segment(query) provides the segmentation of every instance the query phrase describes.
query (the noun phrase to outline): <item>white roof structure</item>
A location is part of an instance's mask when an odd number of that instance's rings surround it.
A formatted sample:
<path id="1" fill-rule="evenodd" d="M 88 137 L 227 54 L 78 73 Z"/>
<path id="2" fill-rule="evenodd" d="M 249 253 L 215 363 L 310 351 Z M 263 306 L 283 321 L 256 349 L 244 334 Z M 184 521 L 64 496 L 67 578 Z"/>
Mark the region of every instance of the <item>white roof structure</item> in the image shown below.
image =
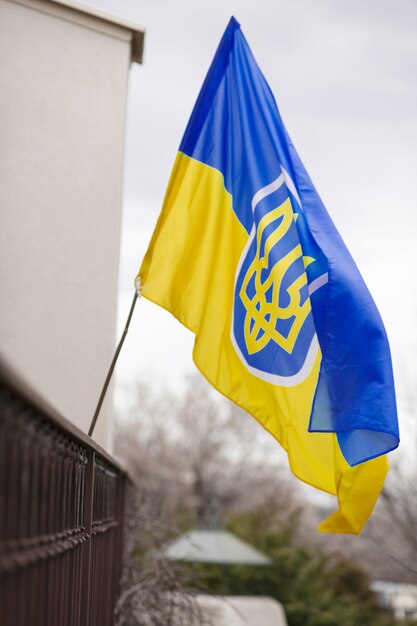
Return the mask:
<path id="1" fill-rule="evenodd" d="M 208 530 L 196 529 L 188 532 L 172 542 L 163 548 L 163 552 L 167 559 L 178 561 L 183 561 L 203 563 L 212 563 L 228 565 L 244 565 L 263 566 L 268 565 L 272 562 L 270 558 L 249 544 L 230 532 L 223 530 Z"/>
<path id="2" fill-rule="evenodd" d="M 205 594 L 199 594 L 191 599 L 196 602 L 204 623 L 213 626 L 287 626 L 286 616 L 282 604 L 269 597 L 235 596 L 213 596 Z M 187 604 L 184 604 L 184 597 L 178 596 L 173 615 L 173 623 L 183 624 L 187 609 Z"/>
<path id="3" fill-rule="evenodd" d="M 213 626 L 287 626 L 287 621 L 282 605 L 275 600 L 269 597 L 230 596 L 221 598 L 204 595 L 198 595 L 197 602 L 205 617 L 209 617 Z"/>

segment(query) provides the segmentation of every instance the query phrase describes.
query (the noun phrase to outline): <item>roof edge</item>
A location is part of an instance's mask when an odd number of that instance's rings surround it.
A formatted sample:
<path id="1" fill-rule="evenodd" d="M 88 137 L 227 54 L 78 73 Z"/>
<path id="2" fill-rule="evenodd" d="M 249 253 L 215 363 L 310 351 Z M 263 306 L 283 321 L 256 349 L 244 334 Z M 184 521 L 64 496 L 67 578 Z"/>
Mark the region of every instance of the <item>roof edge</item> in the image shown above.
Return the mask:
<path id="1" fill-rule="evenodd" d="M 146 28 L 143 25 L 95 6 L 90 5 L 80 0 L 50 0 L 51 2 L 103 20 L 110 23 L 123 27 L 132 32 L 132 51 L 131 58 L 132 62 L 143 64 L 144 41 Z"/>

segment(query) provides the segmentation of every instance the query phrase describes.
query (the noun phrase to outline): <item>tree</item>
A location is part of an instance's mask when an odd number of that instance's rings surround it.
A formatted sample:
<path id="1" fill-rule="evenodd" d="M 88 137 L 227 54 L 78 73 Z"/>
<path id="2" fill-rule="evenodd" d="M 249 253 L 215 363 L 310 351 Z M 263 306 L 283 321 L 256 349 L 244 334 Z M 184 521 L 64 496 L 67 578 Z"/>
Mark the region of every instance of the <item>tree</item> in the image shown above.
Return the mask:
<path id="1" fill-rule="evenodd" d="M 401 374 L 401 381 L 399 397 L 399 408 L 406 418 L 404 422 L 404 430 L 407 434 L 402 453 L 397 454 L 396 460 L 390 470 L 382 495 L 381 501 L 375 521 L 371 528 L 372 532 L 372 537 L 390 565 L 395 568 L 397 576 L 417 585 L 417 463 L 415 457 L 415 451 L 417 443 L 416 421 L 417 413 L 417 386 L 415 382 L 415 371 L 414 366 L 417 356 L 417 350 L 414 346 L 412 357 L 408 368 L 404 365 L 400 368 Z M 412 441 L 412 449 L 407 448 Z"/>
<path id="2" fill-rule="evenodd" d="M 284 456 L 278 444 L 250 417 L 235 405 L 219 396 L 199 374 L 189 378 L 185 392 L 180 398 L 139 384 L 132 408 L 127 418 L 119 421 L 115 452 L 122 458 L 140 488 L 153 498 L 164 520 L 174 529 L 215 524 L 225 524 L 230 513 L 255 508 L 272 500 L 281 503 L 281 515 L 284 519 L 300 506 L 295 481 L 291 484 L 288 471 L 283 462 Z"/>
<path id="3" fill-rule="evenodd" d="M 125 519 L 124 557 L 121 584 L 121 590 L 115 611 L 115 626 L 202 626 L 203 620 L 199 608 L 192 595 L 184 592 L 195 584 L 193 574 L 186 568 L 166 560 L 158 547 L 162 538 L 166 536 L 166 529 L 160 516 L 156 515 L 154 503 L 145 493 L 131 485 Z"/>

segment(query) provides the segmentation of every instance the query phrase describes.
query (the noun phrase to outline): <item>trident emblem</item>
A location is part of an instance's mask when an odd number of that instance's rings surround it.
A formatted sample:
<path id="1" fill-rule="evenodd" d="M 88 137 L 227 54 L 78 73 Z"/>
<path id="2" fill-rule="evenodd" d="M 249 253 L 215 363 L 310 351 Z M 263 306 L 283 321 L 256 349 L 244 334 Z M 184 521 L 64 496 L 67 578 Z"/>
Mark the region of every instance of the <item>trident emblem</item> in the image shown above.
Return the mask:
<path id="1" fill-rule="evenodd" d="M 294 186 L 287 173 L 282 170 L 278 178 L 254 194 L 252 201 L 254 224 L 237 269 L 235 286 L 231 337 L 233 345 L 240 359 L 251 373 L 269 382 L 285 386 L 295 385 L 303 381 L 311 370 L 319 348 L 309 295 L 327 281 L 327 273 L 315 280 L 316 271 L 312 272 L 313 282 L 308 282 L 307 272 L 317 264 L 314 246 L 305 242 L 301 243 L 299 232 L 303 230 L 304 216 Z M 299 205 L 299 212 L 293 212 L 294 203 Z M 305 256 L 307 251 L 315 256 Z"/>
<path id="2" fill-rule="evenodd" d="M 246 310 L 244 325 L 244 335 L 248 353 L 253 354 L 263 349 L 270 341 L 274 341 L 288 353 L 292 352 L 300 330 L 311 310 L 310 301 L 308 297 L 301 303 L 301 289 L 307 286 L 307 278 L 305 272 L 295 278 L 286 289 L 290 301 L 284 306 L 279 304 L 283 280 L 286 274 L 295 261 L 303 258 L 302 249 L 299 243 L 284 256 L 278 260 L 272 259 L 271 253 L 275 246 L 285 235 L 293 225 L 294 215 L 289 197 L 279 207 L 266 214 L 259 222 L 256 234 L 256 253 L 245 275 L 239 293 L 242 302 Z M 277 329 L 277 320 L 290 320 L 290 326 L 287 336 Z M 268 235 L 265 234 L 267 227 L 281 218 L 280 224 Z M 255 290 L 251 297 L 247 288 L 253 279 Z"/>

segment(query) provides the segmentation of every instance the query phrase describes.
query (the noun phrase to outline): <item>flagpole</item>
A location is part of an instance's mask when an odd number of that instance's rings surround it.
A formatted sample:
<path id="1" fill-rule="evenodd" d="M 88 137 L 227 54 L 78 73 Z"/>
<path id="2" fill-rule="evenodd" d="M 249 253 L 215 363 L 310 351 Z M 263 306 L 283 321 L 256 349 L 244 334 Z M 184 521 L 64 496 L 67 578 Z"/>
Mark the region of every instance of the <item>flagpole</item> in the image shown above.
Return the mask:
<path id="1" fill-rule="evenodd" d="M 127 334 L 138 296 L 140 296 L 140 284 L 136 284 L 136 287 L 133 299 L 121 338 L 118 344 L 109 369 L 100 395 L 89 429 L 88 434 L 91 437 L 93 433 L 108 387 L 120 352 Z"/>

